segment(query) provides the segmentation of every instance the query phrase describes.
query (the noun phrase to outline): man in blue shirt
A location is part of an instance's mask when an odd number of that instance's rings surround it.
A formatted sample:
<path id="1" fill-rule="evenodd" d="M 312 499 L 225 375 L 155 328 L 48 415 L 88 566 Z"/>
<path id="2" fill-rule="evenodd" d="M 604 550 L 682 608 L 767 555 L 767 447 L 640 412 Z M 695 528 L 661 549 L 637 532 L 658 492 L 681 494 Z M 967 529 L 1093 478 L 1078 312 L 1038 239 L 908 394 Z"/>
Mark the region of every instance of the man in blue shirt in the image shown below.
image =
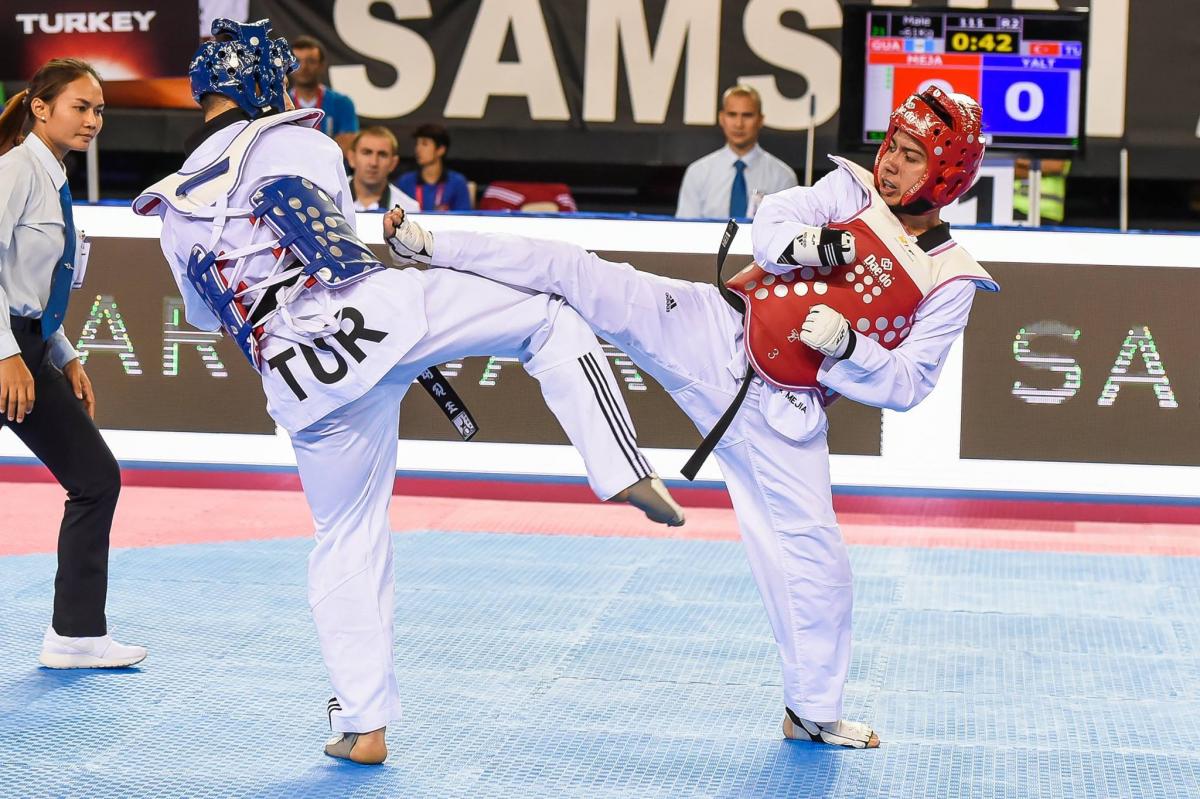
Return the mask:
<path id="1" fill-rule="evenodd" d="M 446 169 L 444 160 L 450 143 L 449 133 L 440 124 L 428 123 L 420 126 L 414 133 L 414 156 L 419 170 L 404 173 L 399 179 L 398 186 L 402 192 L 416 199 L 423 211 L 462 210 L 471 210 L 472 204 L 468 182 L 461 173 Z"/>
<path id="2" fill-rule="evenodd" d="M 320 81 L 326 70 L 326 55 L 323 45 L 313 37 L 299 36 L 293 40 L 293 51 L 300 65 L 289 77 L 291 88 L 289 93 L 296 108 L 321 108 L 325 113 L 320 129 L 338 143 L 347 159 L 355 136 L 360 128 L 354 104 L 349 96 L 335 91 Z"/>

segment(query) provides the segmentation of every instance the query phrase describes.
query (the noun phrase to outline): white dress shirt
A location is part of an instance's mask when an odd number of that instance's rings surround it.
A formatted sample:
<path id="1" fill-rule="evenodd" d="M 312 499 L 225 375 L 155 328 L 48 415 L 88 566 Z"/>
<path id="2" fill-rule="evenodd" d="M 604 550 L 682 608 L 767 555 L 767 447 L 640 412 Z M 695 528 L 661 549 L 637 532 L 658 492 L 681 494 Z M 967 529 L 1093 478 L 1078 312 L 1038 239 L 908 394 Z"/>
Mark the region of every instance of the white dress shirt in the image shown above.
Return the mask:
<path id="1" fill-rule="evenodd" d="M 20 350 L 12 331 L 9 315 L 40 319 L 49 297 L 54 268 L 63 254 L 65 229 L 58 192 L 66 180 L 64 167 L 39 137 L 30 133 L 21 144 L 0 157 L 0 186 L 5 187 L 6 196 L 0 199 L 0 306 L 7 306 L 7 313 L 0 313 L 0 359 L 17 354 Z M 49 340 L 51 362 L 60 369 L 78 356 L 61 328 Z"/>
<path id="2" fill-rule="evenodd" d="M 740 157 L 728 145 L 695 161 L 687 168 L 680 190 L 675 217 L 681 218 L 708 218 L 725 219 L 729 217 L 731 191 L 736 173 L 735 162 L 740 159 L 747 165 L 744 174 L 747 190 L 747 206 L 750 216 L 754 215 L 753 198 L 757 192 L 764 196 L 798 185 L 796 173 L 782 161 L 764 150 L 757 143 L 753 149 Z"/>
<path id="3" fill-rule="evenodd" d="M 393 184 L 388 183 L 389 194 L 382 198 L 388 201 L 385 207 L 380 201 L 364 202 L 357 197 L 354 198 L 354 207 L 356 212 L 375 211 L 390 211 L 394 206 L 398 206 L 407 213 L 417 213 L 421 211 L 420 206 L 415 199 L 406 194 Z"/>

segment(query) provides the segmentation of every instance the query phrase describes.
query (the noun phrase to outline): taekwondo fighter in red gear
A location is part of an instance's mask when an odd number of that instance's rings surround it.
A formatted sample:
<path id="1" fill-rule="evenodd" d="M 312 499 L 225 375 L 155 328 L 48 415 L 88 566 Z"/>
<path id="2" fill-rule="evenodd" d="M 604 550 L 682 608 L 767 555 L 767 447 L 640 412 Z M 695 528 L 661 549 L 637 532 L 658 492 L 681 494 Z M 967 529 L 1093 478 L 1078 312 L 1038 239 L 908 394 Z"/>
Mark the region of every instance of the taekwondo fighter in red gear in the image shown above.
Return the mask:
<path id="1" fill-rule="evenodd" d="M 839 395 L 876 407 L 907 411 L 933 389 L 949 349 L 965 327 L 976 288 L 997 291 L 996 283 L 952 237 L 937 211 L 970 188 L 982 160 L 981 110 L 972 98 L 931 89 L 896 108 L 872 172 L 835 157 L 836 169 L 810 188 L 794 188 L 766 197 L 752 225 L 756 261 L 729 282 L 731 301 L 714 285 L 669 279 L 605 261 L 575 245 L 500 235 L 438 231 L 435 241 L 399 210 L 384 217 L 393 252 L 432 251 L 432 263 L 564 297 L 594 328 L 660 382 L 705 435 L 721 436 L 715 451 L 733 502 L 752 572 L 764 601 L 782 662 L 785 710 L 782 731 L 789 738 L 857 748 L 874 748 L 880 739 L 867 724 L 842 720 L 843 691 L 850 661 L 852 585 L 850 562 L 832 507 L 825 405 Z M 723 436 L 718 422 L 744 386 L 748 392 Z"/>
<path id="2" fill-rule="evenodd" d="M 309 557 L 308 596 L 335 696 L 329 706 L 333 736 L 325 752 L 360 762 L 381 762 L 386 755 L 383 727 L 401 717 L 401 706 L 393 662 L 393 574 L 388 509 L 395 472 L 400 402 L 412 381 L 435 364 L 474 355 L 518 356 L 585 462 L 589 483 L 599 497 L 634 503 L 656 521 L 677 525 L 684 519 L 635 443 L 633 425 L 595 335 L 581 317 L 559 298 L 525 292 L 474 276 L 443 270 L 395 269 L 380 263 L 355 234 L 353 202 L 337 144 L 319 132 L 320 109 L 286 110 L 284 79 L 296 62 L 285 39 L 269 39 L 269 20 L 245 25 L 220 19 L 213 24 L 214 41 L 201 46 L 190 67 L 194 98 L 205 108 L 206 123 L 189 142 L 184 168 L 143 192 L 133 203 L 137 213 L 162 217 L 161 246 L 182 294 L 188 322 L 203 330 L 222 330 L 235 340 L 261 378 L 270 416 L 290 434 L 304 490 L 314 518 L 316 543 Z"/>

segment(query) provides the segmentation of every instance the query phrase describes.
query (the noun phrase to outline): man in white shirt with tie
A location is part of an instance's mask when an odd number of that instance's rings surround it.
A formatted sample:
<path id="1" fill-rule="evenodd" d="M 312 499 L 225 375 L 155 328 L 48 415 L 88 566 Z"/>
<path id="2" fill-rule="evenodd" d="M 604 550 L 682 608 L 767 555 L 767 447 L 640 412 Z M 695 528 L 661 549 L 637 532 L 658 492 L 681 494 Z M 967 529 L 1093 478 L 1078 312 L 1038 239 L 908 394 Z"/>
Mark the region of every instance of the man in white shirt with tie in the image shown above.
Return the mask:
<path id="1" fill-rule="evenodd" d="M 682 182 L 675 217 L 680 218 L 752 218 L 755 194 L 761 197 L 798 185 L 796 173 L 781 160 L 762 149 L 758 144 L 758 137 L 764 122 L 759 93 L 751 87 L 739 84 L 725 91 L 719 116 L 719 124 L 725 136 L 725 146 L 689 165 Z"/>

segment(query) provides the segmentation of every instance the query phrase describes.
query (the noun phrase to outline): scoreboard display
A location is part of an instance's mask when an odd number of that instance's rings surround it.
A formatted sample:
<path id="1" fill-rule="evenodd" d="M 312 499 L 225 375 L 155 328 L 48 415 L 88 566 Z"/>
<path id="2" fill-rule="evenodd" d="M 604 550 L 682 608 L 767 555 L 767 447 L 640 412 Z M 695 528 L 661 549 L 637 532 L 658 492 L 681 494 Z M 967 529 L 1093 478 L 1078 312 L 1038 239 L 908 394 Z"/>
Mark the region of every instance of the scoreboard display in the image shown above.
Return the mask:
<path id="1" fill-rule="evenodd" d="M 848 6 L 844 20 L 841 137 L 843 146 L 877 145 L 885 138 L 890 112 L 908 96 L 935 85 L 947 91 L 965 93 L 977 99 L 983 108 L 983 128 L 989 147 L 1007 150 L 1050 151 L 1068 154 L 1082 150 L 1086 75 L 1088 17 L 1086 12 L 995 12 L 913 8 L 893 10 Z"/>

